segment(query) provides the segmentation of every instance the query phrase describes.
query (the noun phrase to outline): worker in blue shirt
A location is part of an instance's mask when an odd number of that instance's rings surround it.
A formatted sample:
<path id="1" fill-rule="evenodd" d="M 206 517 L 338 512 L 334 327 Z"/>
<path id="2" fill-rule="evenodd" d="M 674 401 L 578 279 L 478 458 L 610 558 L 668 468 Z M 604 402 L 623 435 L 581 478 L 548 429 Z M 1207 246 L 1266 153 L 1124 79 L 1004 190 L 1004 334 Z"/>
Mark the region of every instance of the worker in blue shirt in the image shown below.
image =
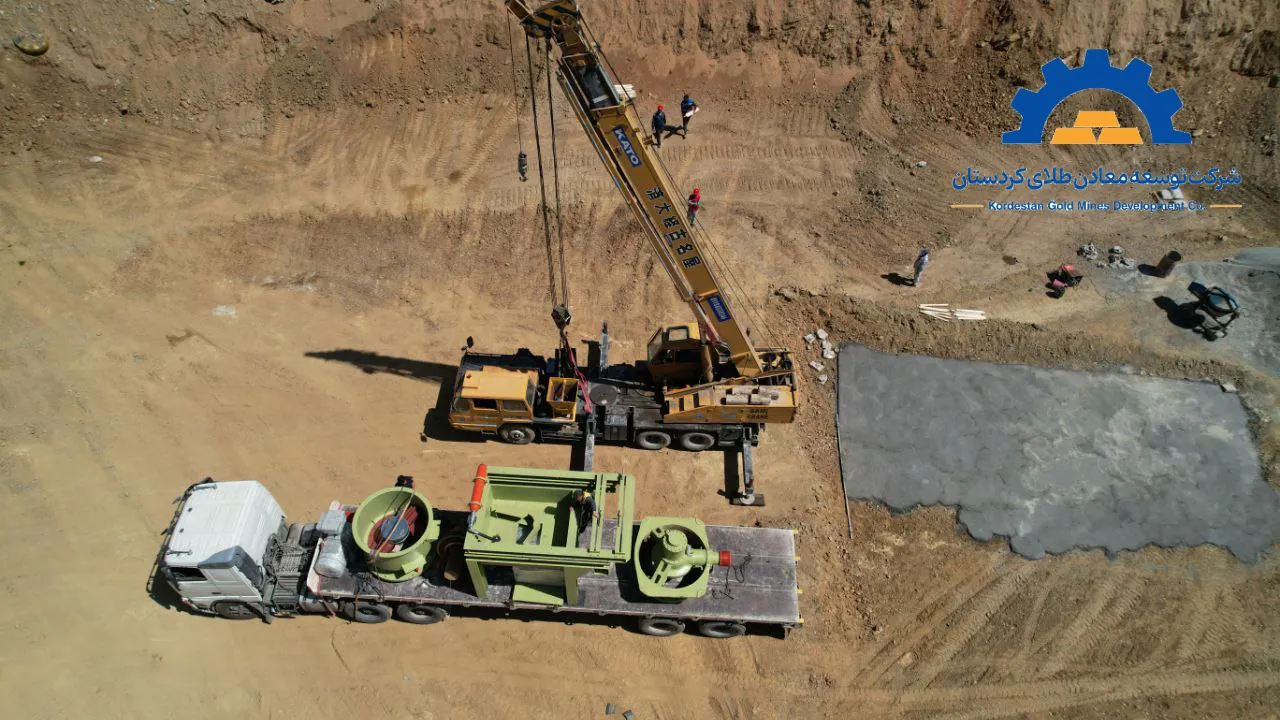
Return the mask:
<path id="1" fill-rule="evenodd" d="M 927 248 L 921 248 L 914 264 L 913 286 L 916 287 L 920 286 L 922 275 L 929 261 L 930 257 L 929 252 Z"/>
<path id="2" fill-rule="evenodd" d="M 698 105 L 686 92 L 680 104 L 680 109 L 682 121 L 682 133 L 687 138 L 689 122 L 694 112 L 698 110 Z"/>
<path id="3" fill-rule="evenodd" d="M 662 135 L 666 127 L 666 118 L 664 110 L 664 105 L 659 104 L 656 111 L 653 115 L 651 123 L 654 136 L 655 136 L 656 146 L 660 148 L 661 144 Z"/>

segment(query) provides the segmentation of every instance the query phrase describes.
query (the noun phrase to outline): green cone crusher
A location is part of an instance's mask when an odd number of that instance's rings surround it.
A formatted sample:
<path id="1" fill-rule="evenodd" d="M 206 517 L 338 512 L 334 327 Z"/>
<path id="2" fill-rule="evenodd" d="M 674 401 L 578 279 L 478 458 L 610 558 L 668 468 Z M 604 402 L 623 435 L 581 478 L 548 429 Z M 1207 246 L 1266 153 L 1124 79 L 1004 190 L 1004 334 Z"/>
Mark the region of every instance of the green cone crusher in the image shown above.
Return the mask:
<path id="1" fill-rule="evenodd" d="M 405 581 L 420 575 L 432 555 L 435 541 L 439 538 L 440 524 L 426 498 L 409 487 L 398 486 L 375 491 L 356 509 L 351 522 L 352 538 L 367 560 L 370 572 L 381 579 L 391 582 Z"/>

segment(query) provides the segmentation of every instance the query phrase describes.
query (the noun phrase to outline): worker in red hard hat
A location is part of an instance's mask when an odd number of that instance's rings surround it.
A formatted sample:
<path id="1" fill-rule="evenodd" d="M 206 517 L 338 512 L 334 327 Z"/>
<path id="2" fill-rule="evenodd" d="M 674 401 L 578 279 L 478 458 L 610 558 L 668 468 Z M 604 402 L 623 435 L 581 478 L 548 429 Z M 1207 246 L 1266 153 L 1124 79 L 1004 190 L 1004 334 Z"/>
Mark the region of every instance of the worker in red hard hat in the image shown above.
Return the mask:
<path id="1" fill-rule="evenodd" d="M 652 117 L 651 123 L 653 132 L 655 138 L 656 146 L 660 148 L 663 133 L 666 129 L 666 116 L 664 110 L 664 105 L 659 104 L 656 111 Z"/>
<path id="2" fill-rule="evenodd" d="M 701 208 L 701 194 L 699 188 L 695 187 L 690 195 L 688 199 L 688 221 L 691 227 L 695 223 L 696 217 Z"/>

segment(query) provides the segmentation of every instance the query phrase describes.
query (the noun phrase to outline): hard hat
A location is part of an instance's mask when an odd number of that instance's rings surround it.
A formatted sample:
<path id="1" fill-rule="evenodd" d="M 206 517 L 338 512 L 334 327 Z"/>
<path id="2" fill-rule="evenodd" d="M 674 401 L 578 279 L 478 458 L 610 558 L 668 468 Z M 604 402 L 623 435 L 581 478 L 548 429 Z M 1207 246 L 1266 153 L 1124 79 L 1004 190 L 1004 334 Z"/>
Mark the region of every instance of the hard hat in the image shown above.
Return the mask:
<path id="1" fill-rule="evenodd" d="M 656 108 L 660 111 L 664 110 L 664 105 L 659 104 Z"/>
<path id="2" fill-rule="evenodd" d="M 693 194 L 700 194 L 700 189 L 696 187 L 694 188 L 693 189 Z"/>

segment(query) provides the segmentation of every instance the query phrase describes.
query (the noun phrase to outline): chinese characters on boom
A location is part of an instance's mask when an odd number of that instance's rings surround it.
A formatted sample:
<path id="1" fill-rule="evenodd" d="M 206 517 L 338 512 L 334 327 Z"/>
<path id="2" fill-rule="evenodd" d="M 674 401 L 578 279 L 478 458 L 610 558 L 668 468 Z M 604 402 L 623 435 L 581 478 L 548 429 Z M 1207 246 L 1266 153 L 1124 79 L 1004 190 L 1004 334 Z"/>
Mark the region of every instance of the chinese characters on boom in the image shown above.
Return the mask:
<path id="1" fill-rule="evenodd" d="M 677 228 L 670 232 L 664 233 L 664 237 L 672 249 L 681 260 L 684 267 L 691 268 L 702 264 L 702 260 L 697 256 L 692 243 L 680 242 L 688 239 L 688 232 L 682 228 L 682 220 L 660 188 L 654 187 L 646 192 L 647 199 L 654 202 L 653 207 L 661 220 L 664 228 Z"/>

